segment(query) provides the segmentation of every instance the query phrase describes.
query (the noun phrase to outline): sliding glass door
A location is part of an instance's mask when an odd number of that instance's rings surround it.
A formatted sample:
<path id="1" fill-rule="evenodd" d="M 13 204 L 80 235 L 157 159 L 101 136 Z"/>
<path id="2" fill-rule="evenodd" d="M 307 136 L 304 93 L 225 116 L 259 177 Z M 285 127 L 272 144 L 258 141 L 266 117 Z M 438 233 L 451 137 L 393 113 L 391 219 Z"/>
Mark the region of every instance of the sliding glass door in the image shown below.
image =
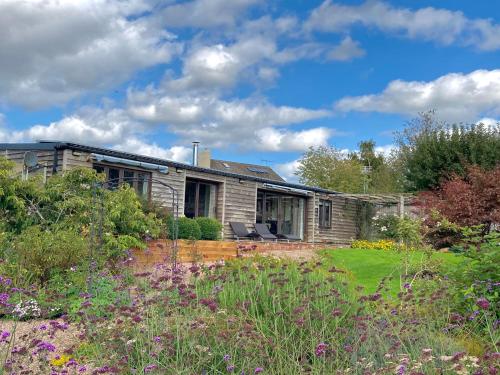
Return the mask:
<path id="1" fill-rule="evenodd" d="M 199 217 L 207 217 L 216 218 L 216 208 L 217 186 L 214 184 L 193 180 L 187 180 L 186 183 L 184 212 L 185 216 L 190 218 Z"/>
<path id="2" fill-rule="evenodd" d="M 270 231 L 275 234 L 288 234 L 304 238 L 304 216 L 305 198 L 297 196 L 278 193 L 274 192 L 259 190 L 257 196 L 257 209 L 256 222 L 268 224 Z"/>

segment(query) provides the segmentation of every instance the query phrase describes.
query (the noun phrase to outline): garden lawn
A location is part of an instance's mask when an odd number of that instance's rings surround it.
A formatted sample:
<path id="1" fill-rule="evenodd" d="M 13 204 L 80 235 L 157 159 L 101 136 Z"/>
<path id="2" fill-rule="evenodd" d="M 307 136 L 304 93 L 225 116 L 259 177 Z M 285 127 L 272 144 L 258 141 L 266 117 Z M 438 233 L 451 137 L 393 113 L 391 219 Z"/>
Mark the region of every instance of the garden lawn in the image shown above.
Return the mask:
<path id="1" fill-rule="evenodd" d="M 400 290 L 401 283 L 400 277 L 404 270 L 404 265 L 405 253 L 395 251 L 385 250 L 347 249 L 332 249 L 325 250 L 320 253 L 326 262 L 326 266 L 330 267 L 334 266 L 339 269 L 346 271 L 347 277 L 357 285 L 364 287 L 364 291 L 370 293 L 374 292 L 382 279 L 387 276 L 393 276 L 392 280 L 387 283 L 390 295 L 395 296 Z M 442 253 L 436 252 L 431 255 L 431 263 L 437 265 L 438 263 L 443 270 L 457 264 L 461 261 L 462 257 L 453 253 Z M 423 252 L 415 251 L 409 253 L 411 270 L 419 269 L 421 264 L 426 261 L 427 255 Z"/>

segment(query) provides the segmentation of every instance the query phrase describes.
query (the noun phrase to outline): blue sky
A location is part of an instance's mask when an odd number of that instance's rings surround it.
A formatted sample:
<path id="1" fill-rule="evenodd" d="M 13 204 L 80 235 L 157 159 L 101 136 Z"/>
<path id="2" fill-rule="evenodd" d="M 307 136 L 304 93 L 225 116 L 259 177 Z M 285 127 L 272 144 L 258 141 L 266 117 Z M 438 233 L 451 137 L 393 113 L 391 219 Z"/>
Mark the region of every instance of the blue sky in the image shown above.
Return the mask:
<path id="1" fill-rule="evenodd" d="M 500 117 L 500 2 L 444 0 L 438 1 L 322 1 L 204 0 L 184 1 L 162 0 L 81 0 L 75 1 L 33 0 L 28 1 L 4 0 L 0 2 L 0 142 L 17 142 L 45 139 L 68 140 L 183 161 L 189 160 L 191 141 L 196 140 L 211 149 L 214 158 L 271 165 L 291 180 L 299 157 L 309 146 L 332 145 L 340 149 L 355 150 L 360 140 L 374 139 L 382 152 L 390 150 L 393 140 L 392 134 L 420 112 L 433 109 L 441 119 L 451 122 L 475 122 L 496 123 Z"/>

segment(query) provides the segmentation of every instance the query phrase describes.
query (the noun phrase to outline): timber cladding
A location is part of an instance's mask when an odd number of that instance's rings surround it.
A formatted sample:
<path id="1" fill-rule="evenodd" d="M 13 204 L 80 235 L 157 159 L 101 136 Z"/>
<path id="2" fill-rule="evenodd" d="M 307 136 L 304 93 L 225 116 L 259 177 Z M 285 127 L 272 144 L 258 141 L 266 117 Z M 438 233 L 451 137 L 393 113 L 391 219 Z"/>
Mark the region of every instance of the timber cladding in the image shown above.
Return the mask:
<path id="1" fill-rule="evenodd" d="M 315 194 L 314 199 L 314 205 L 312 198 L 307 207 L 308 211 L 308 230 L 313 232 L 309 232 L 308 241 L 347 244 L 358 237 L 358 201 L 356 200 L 334 195 L 319 194 Z M 328 228 L 323 228 L 319 226 L 319 203 L 320 199 L 331 201 L 331 226 Z"/>
<path id="2" fill-rule="evenodd" d="M 47 166 L 47 176 L 51 176 L 54 164 L 56 164 L 56 168 L 58 172 L 63 171 L 63 151 L 61 150 L 56 151 L 56 159 L 54 159 L 54 154 L 55 154 L 53 150 L 30 150 L 37 155 L 39 164 Z M 0 156 L 4 156 L 11 161 L 15 162 L 15 172 L 21 173 L 23 166 L 24 156 L 27 150 L 14 150 L 4 149 L 0 151 Z M 43 173 L 43 169 L 41 169 L 37 171 L 36 170 L 35 174 Z"/>
<path id="3" fill-rule="evenodd" d="M 236 178 L 227 177 L 225 182 L 224 213 L 224 218 L 223 222 L 224 226 L 224 238 L 229 239 L 233 238 L 232 230 L 229 225 L 229 222 L 242 222 L 246 224 L 248 229 L 252 229 L 256 219 L 257 182 L 241 180 Z"/>

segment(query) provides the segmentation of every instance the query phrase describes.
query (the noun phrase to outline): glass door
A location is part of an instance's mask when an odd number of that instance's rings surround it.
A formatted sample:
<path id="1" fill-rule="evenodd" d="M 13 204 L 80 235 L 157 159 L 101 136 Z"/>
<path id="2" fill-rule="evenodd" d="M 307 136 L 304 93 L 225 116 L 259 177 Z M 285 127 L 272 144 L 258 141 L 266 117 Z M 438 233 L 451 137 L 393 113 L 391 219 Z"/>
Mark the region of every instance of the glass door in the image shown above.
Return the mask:
<path id="1" fill-rule="evenodd" d="M 304 232 L 304 215 L 305 199 L 301 197 L 265 191 L 258 191 L 257 196 L 257 202 L 256 223 L 267 223 L 272 234 L 289 234 L 303 238 Z"/>

